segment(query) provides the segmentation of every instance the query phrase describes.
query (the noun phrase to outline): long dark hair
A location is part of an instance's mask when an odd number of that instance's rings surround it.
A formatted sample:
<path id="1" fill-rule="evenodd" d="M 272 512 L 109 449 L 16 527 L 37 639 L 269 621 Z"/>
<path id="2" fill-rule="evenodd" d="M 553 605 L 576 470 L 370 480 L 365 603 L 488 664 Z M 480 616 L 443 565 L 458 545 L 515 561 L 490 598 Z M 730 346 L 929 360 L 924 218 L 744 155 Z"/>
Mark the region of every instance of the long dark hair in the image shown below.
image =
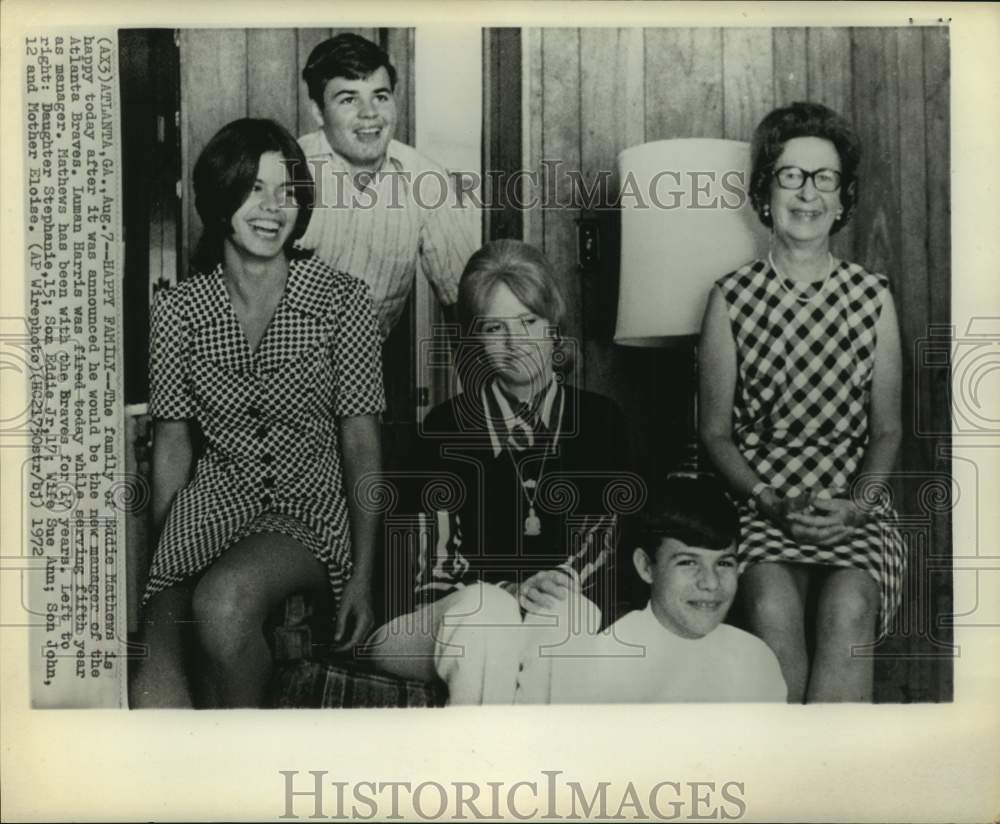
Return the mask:
<path id="1" fill-rule="evenodd" d="M 245 118 L 231 122 L 218 131 L 201 152 L 193 171 L 195 206 L 203 224 L 203 231 L 192 258 L 194 269 L 204 272 L 211 271 L 223 261 L 224 240 L 231 234 L 233 216 L 250 194 L 256 181 L 260 158 L 264 153 L 277 152 L 285 159 L 299 210 L 295 225 L 285 245 L 285 252 L 289 259 L 302 256 L 292 244 L 303 235 L 308 225 L 314 200 L 315 186 L 302 150 L 292 135 L 276 122 L 266 119 Z"/>

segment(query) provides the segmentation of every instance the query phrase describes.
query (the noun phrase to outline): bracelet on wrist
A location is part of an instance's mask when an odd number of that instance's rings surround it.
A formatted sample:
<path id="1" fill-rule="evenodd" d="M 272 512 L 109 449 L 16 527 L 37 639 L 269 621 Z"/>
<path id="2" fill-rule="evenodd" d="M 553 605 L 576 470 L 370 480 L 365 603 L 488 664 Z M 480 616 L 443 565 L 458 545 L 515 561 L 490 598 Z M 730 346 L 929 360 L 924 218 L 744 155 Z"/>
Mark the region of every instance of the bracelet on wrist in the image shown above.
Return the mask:
<path id="1" fill-rule="evenodd" d="M 763 481 L 759 481 L 751 490 L 751 496 L 749 500 L 751 507 L 757 512 L 769 518 L 773 517 L 767 502 L 768 492 L 777 500 L 777 493 L 774 487 Z"/>

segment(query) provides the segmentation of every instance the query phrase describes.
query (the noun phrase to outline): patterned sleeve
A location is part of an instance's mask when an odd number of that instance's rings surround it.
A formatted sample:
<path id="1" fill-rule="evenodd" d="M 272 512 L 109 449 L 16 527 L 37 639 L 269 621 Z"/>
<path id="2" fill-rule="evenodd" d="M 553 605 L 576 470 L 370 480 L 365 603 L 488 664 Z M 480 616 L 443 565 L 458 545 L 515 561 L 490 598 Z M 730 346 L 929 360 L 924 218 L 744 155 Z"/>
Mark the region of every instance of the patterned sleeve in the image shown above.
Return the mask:
<path id="1" fill-rule="evenodd" d="M 591 588 L 596 580 L 597 573 L 613 565 L 615 553 L 616 536 L 618 520 L 616 515 L 589 516 L 580 528 L 574 530 L 570 539 L 569 556 L 559 567 L 576 580 L 585 591 Z"/>
<path id="2" fill-rule="evenodd" d="M 455 513 L 443 511 L 420 514 L 419 543 L 417 549 L 418 562 L 416 571 L 415 590 L 420 600 L 435 600 L 461 586 L 470 566 L 469 562 L 461 552 L 462 538 L 461 517 Z"/>
<path id="3" fill-rule="evenodd" d="M 178 420 L 195 417 L 195 407 L 189 379 L 190 357 L 190 333 L 188 323 L 180 306 L 181 298 L 176 289 L 159 291 L 154 302 L 151 331 L 149 368 L 150 372 L 150 400 L 149 413 L 154 418 Z"/>
<path id="4" fill-rule="evenodd" d="M 337 310 L 337 328 L 334 346 L 335 370 L 337 376 L 335 414 L 341 417 L 378 414 L 384 411 L 385 405 L 381 361 L 381 339 L 371 297 L 367 285 L 358 279 L 350 278 L 350 282 L 341 292 Z"/>
<path id="5" fill-rule="evenodd" d="M 439 302 L 445 306 L 453 305 L 457 301 L 459 279 L 466 263 L 476 249 L 475 231 L 479 218 L 479 211 L 470 204 L 463 204 L 449 181 L 447 196 L 444 203 L 437 204 L 442 199 L 428 196 L 424 210 L 420 236 L 420 250 L 421 270 L 432 286 Z"/>

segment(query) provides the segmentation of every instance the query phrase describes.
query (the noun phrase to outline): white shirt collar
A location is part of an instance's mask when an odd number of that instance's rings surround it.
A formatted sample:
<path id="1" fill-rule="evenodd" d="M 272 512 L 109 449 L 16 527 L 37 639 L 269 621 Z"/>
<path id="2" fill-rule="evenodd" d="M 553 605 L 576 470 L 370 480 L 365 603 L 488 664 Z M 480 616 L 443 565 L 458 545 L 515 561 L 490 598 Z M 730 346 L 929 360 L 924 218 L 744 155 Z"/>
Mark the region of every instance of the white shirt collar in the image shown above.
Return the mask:
<path id="1" fill-rule="evenodd" d="M 487 385 L 482 387 L 480 399 L 485 415 L 487 429 L 495 457 L 499 456 L 503 446 L 489 414 L 489 407 L 485 392 L 490 392 L 496 400 L 500 408 L 502 420 L 509 425 L 518 419 L 504 394 L 497 386 L 496 381 L 492 381 Z M 541 411 L 541 419 L 548 425 L 552 420 L 553 405 L 558 394 L 559 384 L 554 373 L 547 388 Z M 561 431 L 562 419 L 565 403 L 565 392 L 560 397 L 560 407 L 558 417 L 555 423 L 555 440 L 557 442 Z"/>

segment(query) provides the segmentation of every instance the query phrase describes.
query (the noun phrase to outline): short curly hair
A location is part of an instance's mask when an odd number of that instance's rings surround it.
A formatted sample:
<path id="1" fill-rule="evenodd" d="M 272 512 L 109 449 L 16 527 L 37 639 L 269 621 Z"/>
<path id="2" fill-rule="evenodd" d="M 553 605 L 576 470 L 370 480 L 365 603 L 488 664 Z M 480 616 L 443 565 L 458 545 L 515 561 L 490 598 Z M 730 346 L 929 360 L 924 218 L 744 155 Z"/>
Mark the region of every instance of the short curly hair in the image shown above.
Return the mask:
<path id="1" fill-rule="evenodd" d="M 391 90 L 396 90 L 397 73 L 386 52 L 377 44 L 355 33 L 343 33 L 324 41 L 315 47 L 310 54 L 302 73 L 310 97 L 319 107 L 323 106 L 325 89 L 328 82 L 336 77 L 358 80 L 366 79 L 380 68 L 385 68 L 389 77 Z"/>
<path id="2" fill-rule="evenodd" d="M 787 141 L 799 137 L 816 137 L 830 141 L 835 147 L 841 161 L 841 182 L 840 193 L 843 211 L 831 228 L 831 234 L 838 232 L 849 220 L 858 202 L 858 174 L 861 158 L 861 146 L 857 136 L 844 118 L 823 104 L 812 102 L 794 102 L 787 106 L 775 109 L 766 115 L 755 130 L 751 145 L 751 168 L 749 194 L 752 205 L 762 223 L 770 229 L 773 224 L 772 216 L 763 209 L 770 201 L 772 179 L 776 163 Z"/>

